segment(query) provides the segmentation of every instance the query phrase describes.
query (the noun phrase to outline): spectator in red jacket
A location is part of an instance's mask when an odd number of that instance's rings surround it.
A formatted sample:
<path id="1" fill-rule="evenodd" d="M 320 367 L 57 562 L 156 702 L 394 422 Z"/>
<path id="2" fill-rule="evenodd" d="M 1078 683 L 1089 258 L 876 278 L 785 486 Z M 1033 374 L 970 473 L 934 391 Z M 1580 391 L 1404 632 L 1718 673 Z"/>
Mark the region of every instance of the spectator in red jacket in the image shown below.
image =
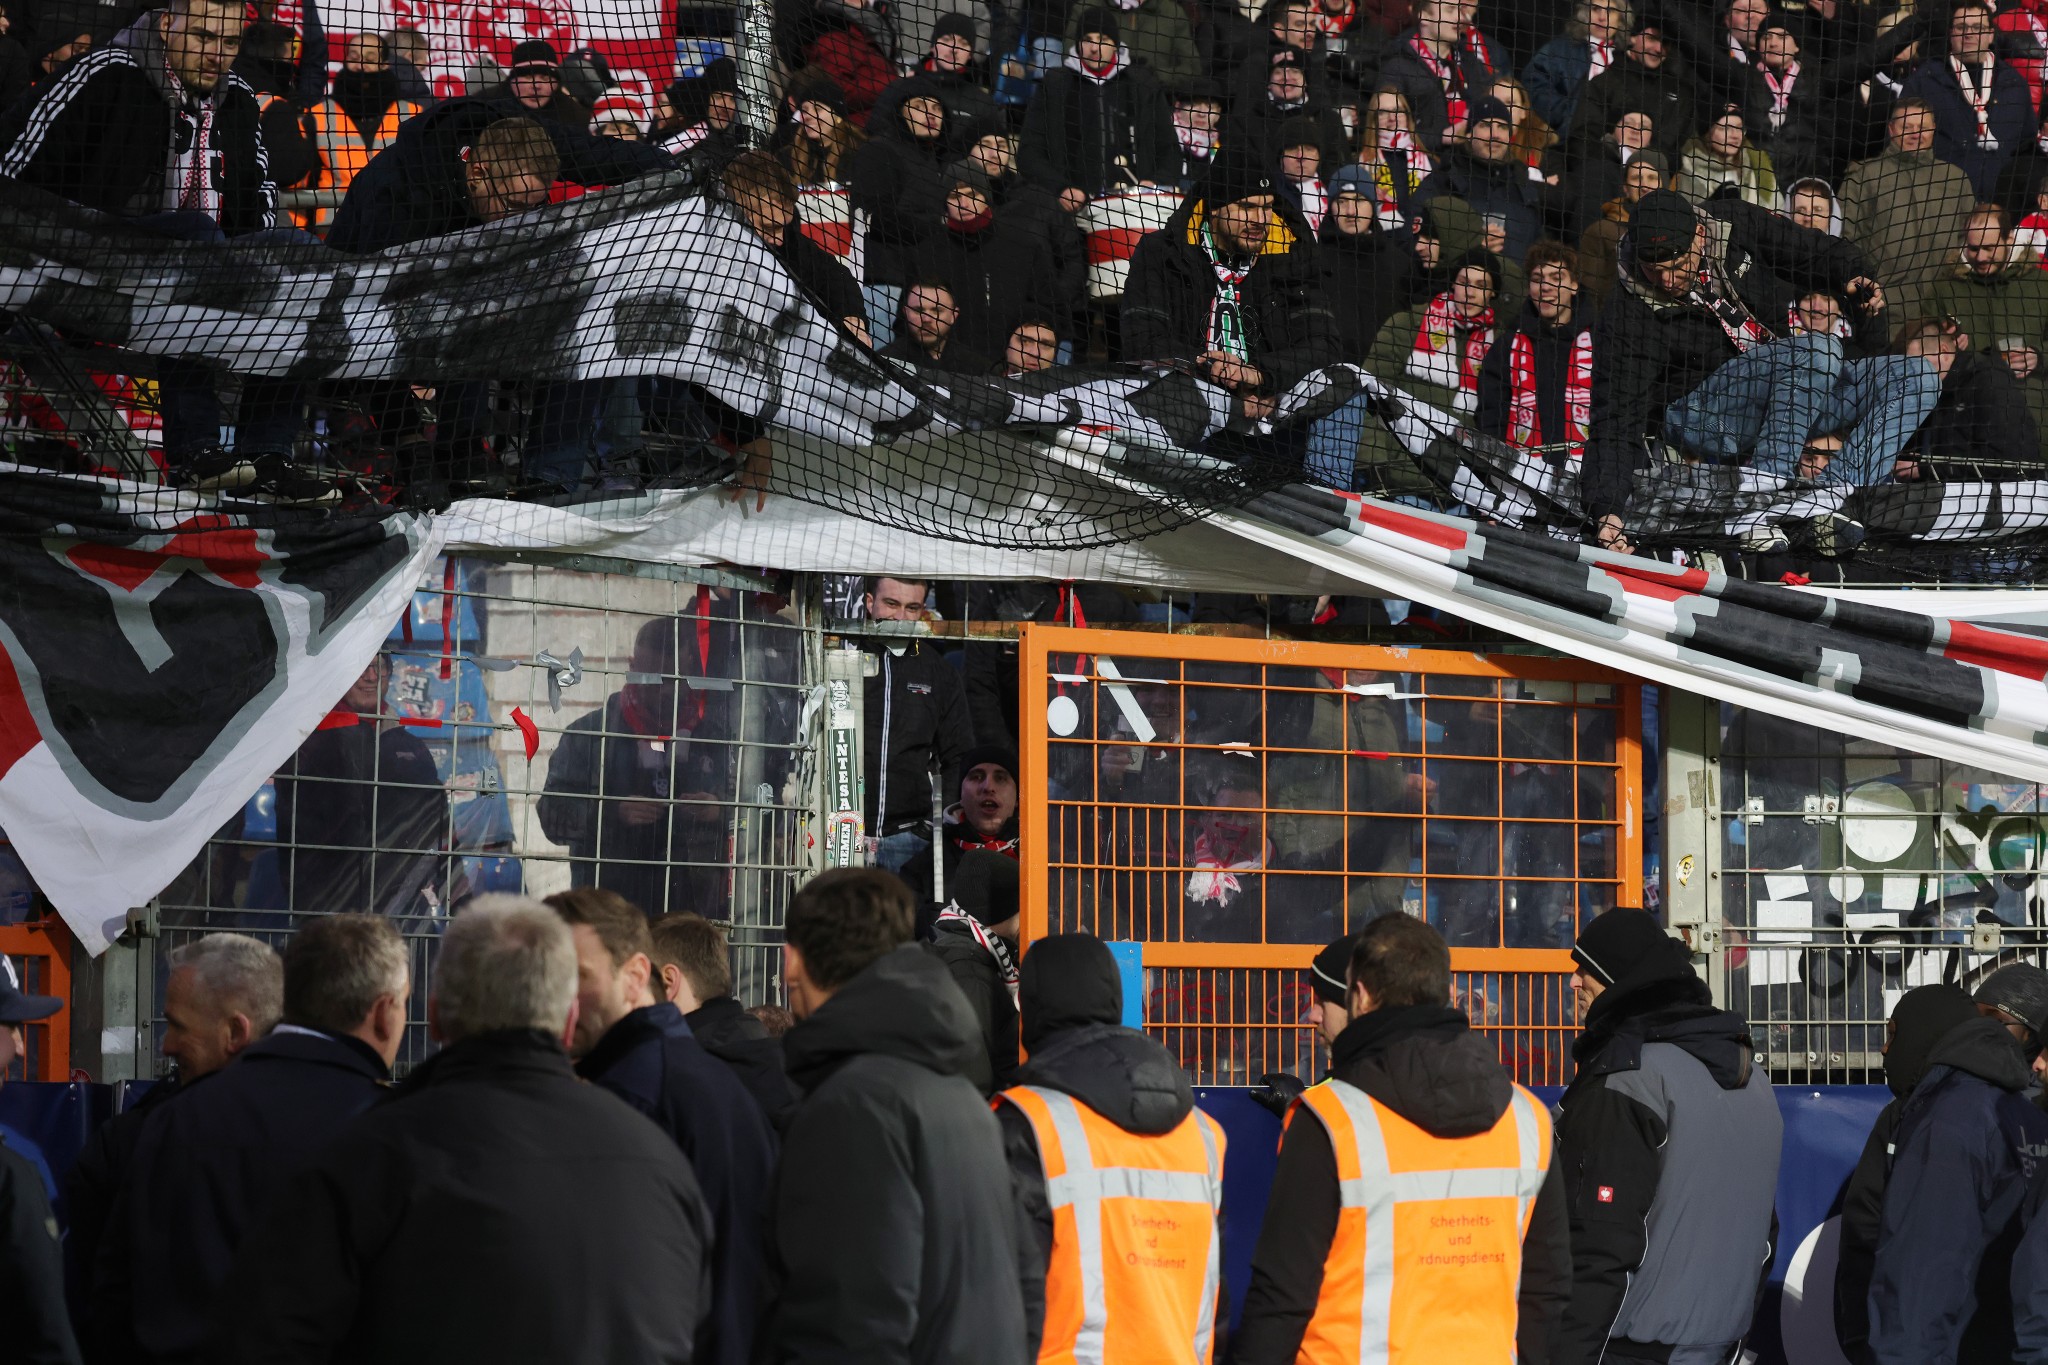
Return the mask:
<path id="1" fill-rule="evenodd" d="M 831 77 L 845 97 L 848 119 L 864 130 L 872 107 L 897 75 L 894 64 L 895 38 L 886 18 L 865 0 L 815 0 L 801 39 L 804 63 Z"/>

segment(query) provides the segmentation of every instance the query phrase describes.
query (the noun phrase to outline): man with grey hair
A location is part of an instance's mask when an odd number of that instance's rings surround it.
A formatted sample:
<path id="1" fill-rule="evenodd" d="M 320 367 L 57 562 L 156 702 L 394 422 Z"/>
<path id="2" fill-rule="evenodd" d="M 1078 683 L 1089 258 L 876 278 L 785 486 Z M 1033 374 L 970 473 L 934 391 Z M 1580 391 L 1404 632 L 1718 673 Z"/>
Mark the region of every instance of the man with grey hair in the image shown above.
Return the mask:
<path id="1" fill-rule="evenodd" d="M 129 1356 L 151 1362 L 198 1359 L 208 1343 L 216 1298 L 241 1241 L 286 1179 L 306 1164 L 346 1121 L 370 1106 L 382 1092 L 404 1036 L 411 975 L 405 945 L 388 921 L 364 914 L 316 918 L 292 937 L 283 954 L 283 1021 L 219 1071 L 191 1084 L 178 1102 L 156 1109 L 144 1124 L 95 1275 L 95 1300 L 106 1309 L 102 1327 L 131 1334 Z M 231 942 L 206 956 L 214 962 L 245 950 Z"/>
<path id="2" fill-rule="evenodd" d="M 485 895 L 450 921 L 435 969 L 428 1022 L 443 1047 L 291 1181 L 243 1246 L 220 1302 L 229 1306 L 209 1361 L 281 1365 L 346 1358 L 392 1365 L 475 1359 L 506 1363 L 600 1360 L 609 1365 L 688 1365 L 708 1303 L 710 1220 L 688 1160 L 662 1131 L 611 1093 L 578 1082 L 565 1051 L 577 1020 L 577 956 L 568 926 L 546 905 L 521 897 Z"/>

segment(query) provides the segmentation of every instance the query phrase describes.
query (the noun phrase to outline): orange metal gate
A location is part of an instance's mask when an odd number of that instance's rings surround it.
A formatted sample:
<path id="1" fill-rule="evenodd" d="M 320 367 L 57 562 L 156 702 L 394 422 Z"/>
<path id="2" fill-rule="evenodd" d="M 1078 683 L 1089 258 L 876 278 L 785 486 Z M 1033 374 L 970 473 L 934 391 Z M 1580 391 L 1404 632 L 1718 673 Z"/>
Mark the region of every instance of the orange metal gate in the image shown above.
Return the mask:
<path id="1" fill-rule="evenodd" d="M 12 961 L 24 993 L 55 996 L 66 1004 L 52 1017 L 22 1025 L 25 1048 L 13 1071 L 13 1079 L 63 1082 L 70 1079 L 70 1005 L 71 999 L 70 936 L 54 915 L 24 923 L 0 926 L 0 953 Z"/>
<path id="2" fill-rule="evenodd" d="M 1564 1081 L 1573 1019 L 1567 950 L 1579 923 L 1613 904 L 1640 904 L 1640 687 L 1621 675 L 1575 661 L 1528 656 L 1029 627 L 1021 634 L 1019 707 L 1023 773 L 1024 939 L 1074 930 L 1143 943 L 1147 1026 L 1203 1085 L 1252 1084 L 1272 1070 L 1318 1078 L 1324 1065 L 1308 1013 L 1307 965 L 1324 942 L 1396 910 L 1425 917 L 1451 942 L 1456 997 L 1524 1082 Z"/>

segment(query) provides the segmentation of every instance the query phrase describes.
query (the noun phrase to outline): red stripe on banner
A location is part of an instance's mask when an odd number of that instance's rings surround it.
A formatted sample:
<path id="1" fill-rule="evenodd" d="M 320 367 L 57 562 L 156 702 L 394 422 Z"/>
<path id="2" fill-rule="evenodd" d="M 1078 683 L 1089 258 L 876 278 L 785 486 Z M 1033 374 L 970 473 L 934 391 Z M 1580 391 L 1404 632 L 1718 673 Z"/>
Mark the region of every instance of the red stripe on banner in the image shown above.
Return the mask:
<path id="1" fill-rule="evenodd" d="M 259 547 L 254 529 L 219 526 L 217 517 L 186 522 L 159 550 L 82 543 L 71 547 L 66 557 L 81 570 L 130 593 L 146 583 L 166 562 L 175 559 L 195 560 L 217 577 L 236 587 L 252 590 L 260 586 L 260 568 L 270 557 Z"/>
<path id="2" fill-rule="evenodd" d="M 4 776 L 20 758 L 41 742 L 39 729 L 22 691 L 16 669 L 8 652 L 0 647 L 0 776 Z"/>
<path id="3" fill-rule="evenodd" d="M 1130 260 L 1139 242 L 1150 230 L 1142 228 L 1117 227 L 1095 230 L 1087 234 L 1087 262 L 1091 265 Z"/>
<path id="4" fill-rule="evenodd" d="M 1943 651 L 1944 657 L 2000 672 L 2041 681 L 2048 677 L 2048 642 L 2037 638 L 1990 630 L 1964 621 L 1956 620 L 1949 623 L 1949 640 Z"/>
<path id="5" fill-rule="evenodd" d="M 316 726 L 316 731 L 325 731 L 356 727 L 362 723 L 362 717 L 355 712 L 336 710 L 325 715 Z"/>
<path id="6" fill-rule="evenodd" d="M 1632 567 L 1602 566 L 1603 571 L 1615 580 L 1626 592 L 1666 601 L 1673 601 L 1704 593 L 1708 584 L 1708 574 L 1705 570 L 1689 569 L 1673 574 L 1662 574 L 1638 570 Z"/>
<path id="7" fill-rule="evenodd" d="M 1358 510 L 1359 519 L 1364 523 L 1442 548 L 1456 550 L 1468 548 L 1469 536 L 1465 530 L 1401 512 L 1384 504 L 1361 499 Z"/>
<path id="8" fill-rule="evenodd" d="M 837 257 L 845 257 L 851 254 L 853 231 L 851 223 L 831 222 L 826 223 L 806 222 L 801 225 L 801 231 L 819 248 Z"/>

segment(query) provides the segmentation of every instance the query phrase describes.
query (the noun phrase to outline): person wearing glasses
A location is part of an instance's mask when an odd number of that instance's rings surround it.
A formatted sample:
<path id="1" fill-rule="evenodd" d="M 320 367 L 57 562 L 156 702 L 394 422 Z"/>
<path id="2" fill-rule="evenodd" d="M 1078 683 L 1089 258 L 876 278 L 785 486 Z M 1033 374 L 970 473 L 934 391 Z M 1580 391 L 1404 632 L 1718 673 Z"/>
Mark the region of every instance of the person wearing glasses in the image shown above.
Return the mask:
<path id="1" fill-rule="evenodd" d="M 2033 93 L 2019 70 L 1993 53 L 1996 32 L 1993 6 L 1985 0 L 1966 0 L 1955 7 L 1948 24 L 1946 54 L 1922 62 L 1905 82 L 1903 97 L 1924 99 L 1935 114 L 1935 155 L 1965 171 L 1979 202 L 1996 201 L 2000 174 L 2034 139 L 2038 128 Z"/>

